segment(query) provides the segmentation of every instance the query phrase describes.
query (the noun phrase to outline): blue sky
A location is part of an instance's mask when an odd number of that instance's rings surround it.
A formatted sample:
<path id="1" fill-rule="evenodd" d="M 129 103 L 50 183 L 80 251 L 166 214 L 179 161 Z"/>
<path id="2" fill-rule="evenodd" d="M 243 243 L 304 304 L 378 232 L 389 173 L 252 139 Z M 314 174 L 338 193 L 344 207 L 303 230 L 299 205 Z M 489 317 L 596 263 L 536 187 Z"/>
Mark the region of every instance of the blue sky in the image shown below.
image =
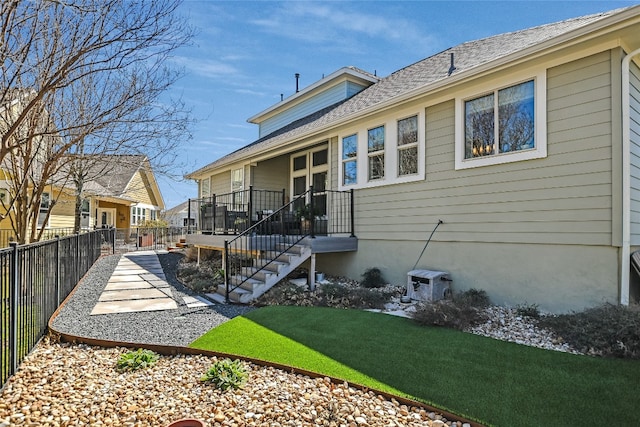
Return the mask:
<path id="1" fill-rule="evenodd" d="M 281 93 L 285 98 L 295 93 L 295 72 L 300 74 L 300 90 L 344 66 L 355 66 L 383 77 L 399 69 L 463 42 L 593 13 L 634 5 L 637 1 L 326 1 L 220 1 L 186 0 L 180 10 L 198 32 L 192 45 L 179 50 L 173 59 L 184 71 L 184 77 L 172 88 L 171 96 L 180 96 L 191 109 L 197 122 L 192 129 L 193 139 L 182 144 L 174 173 L 181 175 L 195 170 L 257 139 L 258 127 L 245 120 L 280 101 Z M 170 208 L 190 198 L 196 197 L 197 187 L 194 181 L 177 182 L 158 176 L 166 207 Z"/>

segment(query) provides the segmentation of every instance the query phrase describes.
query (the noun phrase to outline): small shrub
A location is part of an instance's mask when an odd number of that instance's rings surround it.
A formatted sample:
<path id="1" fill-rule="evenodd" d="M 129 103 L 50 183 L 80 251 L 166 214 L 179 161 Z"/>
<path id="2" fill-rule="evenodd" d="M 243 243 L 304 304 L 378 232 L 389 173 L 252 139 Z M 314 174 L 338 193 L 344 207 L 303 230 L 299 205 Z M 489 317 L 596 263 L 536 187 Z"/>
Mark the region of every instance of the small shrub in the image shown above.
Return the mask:
<path id="1" fill-rule="evenodd" d="M 385 286 L 385 281 L 381 273 L 380 269 L 374 267 L 366 270 L 362 275 L 363 279 L 360 284 L 366 288 L 377 288 Z"/>
<path id="2" fill-rule="evenodd" d="M 597 356 L 619 358 L 640 359 L 640 307 L 636 305 L 632 306 L 622 306 L 609 304 L 588 309 L 582 312 L 575 312 L 568 314 L 545 316 L 540 319 L 539 326 L 550 330 L 565 341 L 578 350 L 584 353 Z"/>
<path id="3" fill-rule="evenodd" d="M 516 312 L 518 316 L 524 317 L 528 317 L 534 319 L 539 319 L 540 315 L 539 306 L 536 304 L 521 304 L 516 306 Z"/>
<path id="4" fill-rule="evenodd" d="M 440 326 L 463 330 L 486 321 L 487 316 L 482 309 L 466 304 L 460 304 L 453 300 L 442 300 L 433 302 L 423 302 L 416 305 L 416 310 L 412 316 L 413 320 L 421 325 L 430 326 Z"/>
<path id="5" fill-rule="evenodd" d="M 246 382 L 248 377 L 248 374 L 245 368 L 239 360 L 222 359 L 224 360 L 217 361 L 201 378 L 201 381 L 212 383 L 216 386 L 224 391 L 230 388 L 237 389 L 242 388 Z"/>
<path id="6" fill-rule="evenodd" d="M 486 308 L 490 306 L 490 300 L 488 296 L 484 290 L 480 290 L 472 288 L 468 290 L 458 294 L 453 295 L 453 299 L 457 305 L 464 305 L 477 308 Z"/>
<path id="7" fill-rule="evenodd" d="M 159 357 L 156 353 L 150 350 L 143 349 L 139 349 L 135 351 L 129 351 L 120 355 L 116 365 L 117 370 L 121 372 L 133 371 L 153 366 L 158 361 Z"/>

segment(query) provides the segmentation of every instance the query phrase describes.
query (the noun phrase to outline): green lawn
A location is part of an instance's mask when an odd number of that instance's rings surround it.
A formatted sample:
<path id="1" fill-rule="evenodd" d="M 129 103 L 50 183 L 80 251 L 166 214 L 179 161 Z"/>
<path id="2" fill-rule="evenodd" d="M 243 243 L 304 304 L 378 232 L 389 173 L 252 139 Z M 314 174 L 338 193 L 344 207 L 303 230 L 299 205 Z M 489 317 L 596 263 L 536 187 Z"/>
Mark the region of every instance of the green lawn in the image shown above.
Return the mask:
<path id="1" fill-rule="evenodd" d="M 608 425 L 640 425 L 640 361 L 601 359 L 538 349 L 500 341 L 442 328 L 420 327 L 408 319 L 356 310 L 300 307 L 268 307 L 253 311 L 213 329 L 192 343 L 192 347 L 235 354 L 280 363 L 336 377 L 373 388 L 416 399 L 487 424 L 505 426 L 597 425 L 604 422 Z"/>

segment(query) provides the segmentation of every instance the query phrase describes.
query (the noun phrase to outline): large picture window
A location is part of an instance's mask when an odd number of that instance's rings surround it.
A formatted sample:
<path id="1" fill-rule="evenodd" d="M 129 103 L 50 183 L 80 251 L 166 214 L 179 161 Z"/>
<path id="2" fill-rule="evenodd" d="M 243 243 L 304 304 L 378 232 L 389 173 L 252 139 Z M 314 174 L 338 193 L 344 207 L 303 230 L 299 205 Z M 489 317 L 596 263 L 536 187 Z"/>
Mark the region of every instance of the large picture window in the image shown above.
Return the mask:
<path id="1" fill-rule="evenodd" d="M 474 99 L 465 102 L 465 159 L 493 155 L 535 148 L 535 133 L 534 84 L 532 80 L 527 82 L 499 90 L 494 93 Z"/>
<path id="2" fill-rule="evenodd" d="M 456 153 L 456 169 L 460 169 L 546 157 L 546 90 L 545 73 L 540 73 L 537 77 L 510 85 L 476 96 L 458 100 L 456 107 L 457 124 L 456 131 L 457 148 Z"/>
<path id="3" fill-rule="evenodd" d="M 385 156 L 384 152 L 385 146 L 385 129 L 383 125 L 375 128 L 368 130 L 368 181 L 383 179 L 385 174 L 384 167 Z"/>
<path id="4" fill-rule="evenodd" d="M 343 177 L 342 181 L 343 185 L 352 185 L 357 183 L 357 135 L 355 134 L 342 138 L 342 167 Z"/>

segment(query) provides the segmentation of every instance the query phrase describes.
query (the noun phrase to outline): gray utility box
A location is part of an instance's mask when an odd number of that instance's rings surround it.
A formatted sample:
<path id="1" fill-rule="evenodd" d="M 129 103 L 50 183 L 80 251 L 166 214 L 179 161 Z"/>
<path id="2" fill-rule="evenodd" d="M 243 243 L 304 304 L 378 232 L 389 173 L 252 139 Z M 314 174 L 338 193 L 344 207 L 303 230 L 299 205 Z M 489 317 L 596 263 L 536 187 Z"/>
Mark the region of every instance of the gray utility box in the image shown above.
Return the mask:
<path id="1" fill-rule="evenodd" d="M 451 293 L 450 286 L 451 281 L 447 272 L 428 270 L 412 270 L 407 273 L 408 277 L 407 282 L 407 294 L 412 300 L 427 301 L 435 301 L 443 299 Z"/>

